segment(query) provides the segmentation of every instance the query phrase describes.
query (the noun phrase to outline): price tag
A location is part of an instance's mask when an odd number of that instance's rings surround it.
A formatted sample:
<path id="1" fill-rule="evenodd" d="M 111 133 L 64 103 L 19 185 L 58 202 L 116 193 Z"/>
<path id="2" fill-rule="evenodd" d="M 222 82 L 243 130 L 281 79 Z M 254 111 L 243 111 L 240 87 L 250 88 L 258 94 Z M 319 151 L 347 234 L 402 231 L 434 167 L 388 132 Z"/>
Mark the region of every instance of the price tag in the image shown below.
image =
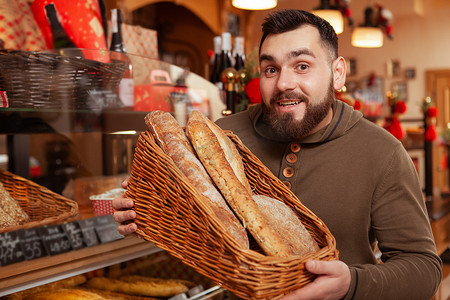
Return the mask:
<path id="1" fill-rule="evenodd" d="M 29 260 L 49 255 L 48 254 L 36 228 L 30 228 L 32 229 L 20 230 L 19 229 L 18 233 L 21 245 L 26 259 Z"/>
<path id="2" fill-rule="evenodd" d="M 16 231 L 11 232 L 7 232 L 0 234 L 0 266 L 5 266 L 14 263 L 20 262 L 25 260 L 25 256 L 21 246 L 19 237 Z"/>
<path id="3" fill-rule="evenodd" d="M 95 230 L 95 218 L 91 218 L 89 219 L 85 219 L 79 220 L 77 221 L 81 229 L 81 230 L 85 243 L 87 247 L 93 246 L 99 244 L 99 240 L 97 236 L 97 234 Z"/>
<path id="4" fill-rule="evenodd" d="M 71 222 L 69 223 L 65 223 L 61 224 L 61 226 L 66 234 L 73 250 L 77 250 L 83 248 L 85 245 L 83 238 L 83 235 L 80 228 L 79 224 L 75 222 Z"/>
<path id="5" fill-rule="evenodd" d="M 100 239 L 101 243 L 105 243 L 124 238 L 124 236 L 119 233 L 117 229 L 118 225 L 114 220 L 112 215 L 107 215 L 103 216 L 98 216 L 95 218 L 96 226 L 95 224 L 95 229 Z"/>
<path id="6" fill-rule="evenodd" d="M 71 245 L 69 240 L 67 236 L 63 230 L 58 224 L 53 226 L 45 226 L 39 228 L 39 233 L 46 249 L 49 255 L 54 255 L 67 252 L 71 250 Z"/>

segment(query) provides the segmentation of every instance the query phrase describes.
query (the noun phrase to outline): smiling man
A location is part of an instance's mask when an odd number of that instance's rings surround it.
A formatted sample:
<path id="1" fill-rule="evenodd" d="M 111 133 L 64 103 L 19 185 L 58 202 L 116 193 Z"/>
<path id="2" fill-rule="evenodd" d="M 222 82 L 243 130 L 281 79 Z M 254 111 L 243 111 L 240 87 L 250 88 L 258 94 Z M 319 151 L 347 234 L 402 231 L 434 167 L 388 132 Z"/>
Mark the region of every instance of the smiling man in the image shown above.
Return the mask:
<path id="1" fill-rule="evenodd" d="M 305 11 L 293 10 L 283 10 L 271 14 L 265 20 L 260 47 L 260 74 L 262 104 L 249 107 L 247 111 L 219 119 L 216 123 L 224 129 L 232 130 L 255 155 L 281 180 L 297 195 L 300 201 L 324 221 L 335 238 L 340 255 L 339 261 L 311 261 L 306 263 L 306 268 L 317 276 L 313 282 L 286 296 L 282 300 L 295 299 L 415 299 L 422 300 L 432 298 L 440 283 L 442 272 L 442 263 L 437 253 L 416 171 L 410 158 L 400 142 L 385 130 L 365 119 L 360 112 L 340 101 L 334 99 L 334 92 L 345 84 L 346 65 L 344 59 L 338 55 L 338 42 L 336 34 L 329 23 Z M 118 211 L 133 205 L 131 200 L 121 197 L 114 199 L 115 221 L 122 222 L 133 217 L 135 212 Z M 125 235 L 137 229 L 135 224 L 119 225 L 119 231 Z M 381 252 L 382 264 L 376 259 L 375 250 L 377 246 Z"/>

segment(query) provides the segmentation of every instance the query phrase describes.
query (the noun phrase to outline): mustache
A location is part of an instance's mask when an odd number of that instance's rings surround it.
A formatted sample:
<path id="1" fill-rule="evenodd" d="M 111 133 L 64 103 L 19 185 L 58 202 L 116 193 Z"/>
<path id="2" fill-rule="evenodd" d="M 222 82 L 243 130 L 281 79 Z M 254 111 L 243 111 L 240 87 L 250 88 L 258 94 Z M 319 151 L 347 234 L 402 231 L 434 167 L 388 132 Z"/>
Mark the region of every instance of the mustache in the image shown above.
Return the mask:
<path id="1" fill-rule="evenodd" d="M 281 92 L 272 97 L 271 102 L 274 103 L 277 101 L 282 100 L 300 100 L 300 101 L 308 103 L 309 102 L 309 98 L 306 96 L 305 95 L 294 92 L 286 92 L 288 93 Z"/>

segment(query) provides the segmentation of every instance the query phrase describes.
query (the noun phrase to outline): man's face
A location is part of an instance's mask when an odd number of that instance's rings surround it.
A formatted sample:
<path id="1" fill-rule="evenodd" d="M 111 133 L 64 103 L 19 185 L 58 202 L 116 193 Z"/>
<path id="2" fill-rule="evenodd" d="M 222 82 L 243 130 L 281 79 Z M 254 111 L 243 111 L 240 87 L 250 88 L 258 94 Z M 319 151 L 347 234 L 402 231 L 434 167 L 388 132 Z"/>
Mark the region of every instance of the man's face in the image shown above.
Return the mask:
<path id="1" fill-rule="evenodd" d="M 262 45 L 260 53 L 260 68 L 261 90 L 264 114 L 277 134 L 292 139 L 304 137 L 318 130 L 328 124 L 332 118 L 331 106 L 334 96 L 332 64 L 329 51 L 323 46 L 317 29 L 309 25 L 305 25 L 295 30 L 284 33 L 268 35 Z"/>

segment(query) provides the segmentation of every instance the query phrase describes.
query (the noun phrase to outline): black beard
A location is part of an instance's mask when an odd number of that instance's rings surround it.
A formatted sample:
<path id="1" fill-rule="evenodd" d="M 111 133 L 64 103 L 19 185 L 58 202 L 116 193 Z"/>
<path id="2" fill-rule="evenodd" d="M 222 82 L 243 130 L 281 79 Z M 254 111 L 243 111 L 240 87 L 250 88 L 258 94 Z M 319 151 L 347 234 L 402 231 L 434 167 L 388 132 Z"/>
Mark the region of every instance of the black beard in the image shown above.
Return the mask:
<path id="1" fill-rule="evenodd" d="M 313 129 L 327 116 L 334 100 L 334 89 L 331 82 L 326 95 L 323 101 L 316 105 L 312 105 L 306 96 L 294 93 L 280 94 L 271 99 L 271 106 L 267 106 L 263 100 L 262 107 L 264 119 L 270 126 L 276 135 L 283 139 L 292 140 L 297 140 L 308 136 Z M 306 111 L 302 121 L 295 121 L 292 114 L 284 114 L 280 117 L 275 110 L 270 107 L 275 106 L 277 99 L 292 99 L 304 101 L 306 105 Z"/>

